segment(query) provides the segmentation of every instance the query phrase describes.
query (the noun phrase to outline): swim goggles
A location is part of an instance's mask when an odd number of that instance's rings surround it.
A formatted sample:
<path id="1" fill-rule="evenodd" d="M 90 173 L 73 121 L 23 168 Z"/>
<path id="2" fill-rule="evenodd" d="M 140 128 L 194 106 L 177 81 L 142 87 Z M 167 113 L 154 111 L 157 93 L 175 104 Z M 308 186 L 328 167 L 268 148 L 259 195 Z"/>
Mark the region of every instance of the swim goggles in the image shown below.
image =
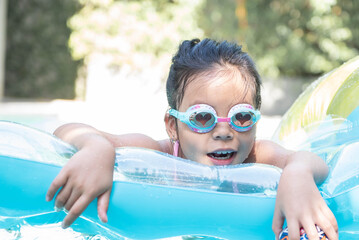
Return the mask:
<path id="1" fill-rule="evenodd" d="M 227 118 L 218 117 L 216 112 L 214 108 L 206 104 L 198 104 L 192 106 L 188 108 L 186 112 L 180 112 L 174 109 L 170 109 L 169 112 L 170 115 L 175 117 L 181 121 L 181 122 L 186 123 L 191 130 L 198 133 L 206 133 L 211 131 L 216 126 L 217 122 L 228 122 L 231 127 L 238 132 L 242 132 L 249 131 L 258 120 L 260 119 L 261 115 L 259 111 L 254 109 L 252 105 L 246 104 L 239 104 L 232 107 L 229 112 Z"/>

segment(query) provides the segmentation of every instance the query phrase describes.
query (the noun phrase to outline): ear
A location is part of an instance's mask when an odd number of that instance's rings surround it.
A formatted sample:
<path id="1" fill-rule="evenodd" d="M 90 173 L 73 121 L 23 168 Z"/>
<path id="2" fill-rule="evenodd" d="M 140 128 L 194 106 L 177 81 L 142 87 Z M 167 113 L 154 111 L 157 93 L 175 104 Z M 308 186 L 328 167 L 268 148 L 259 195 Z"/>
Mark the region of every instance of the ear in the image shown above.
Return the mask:
<path id="1" fill-rule="evenodd" d="M 172 116 L 170 116 L 168 112 L 165 115 L 164 122 L 165 120 L 166 130 L 168 135 L 170 139 L 174 140 L 178 140 L 176 124 L 176 118 Z"/>

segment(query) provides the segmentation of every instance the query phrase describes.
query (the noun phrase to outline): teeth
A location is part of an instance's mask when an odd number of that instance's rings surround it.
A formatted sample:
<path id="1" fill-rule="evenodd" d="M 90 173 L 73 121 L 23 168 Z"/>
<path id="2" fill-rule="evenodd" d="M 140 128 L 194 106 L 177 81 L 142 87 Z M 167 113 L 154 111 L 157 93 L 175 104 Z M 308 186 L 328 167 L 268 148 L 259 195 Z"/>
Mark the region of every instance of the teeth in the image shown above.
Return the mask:
<path id="1" fill-rule="evenodd" d="M 233 152 L 234 151 L 218 151 L 213 153 L 217 154 L 229 154 Z"/>
<path id="2" fill-rule="evenodd" d="M 228 159 L 233 156 L 234 152 L 235 151 L 215 151 L 217 152 L 213 152 L 209 154 L 210 157 L 221 160 Z"/>

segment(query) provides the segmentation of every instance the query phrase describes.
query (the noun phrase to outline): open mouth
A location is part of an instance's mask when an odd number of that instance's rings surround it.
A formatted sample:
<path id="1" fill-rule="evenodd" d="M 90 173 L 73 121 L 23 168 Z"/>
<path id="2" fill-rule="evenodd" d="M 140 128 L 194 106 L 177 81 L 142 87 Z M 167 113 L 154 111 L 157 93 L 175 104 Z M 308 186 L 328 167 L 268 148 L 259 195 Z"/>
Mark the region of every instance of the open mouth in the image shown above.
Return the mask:
<path id="1" fill-rule="evenodd" d="M 236 152 L 231 150 L 225 150 L 221 151 L 217 151 L 213 152 L 207 154 L 208 157 L 210 157 L 214 165 L 227 165 L 231 164 L 233 160 L 233 156 L 234 156 Z"/>

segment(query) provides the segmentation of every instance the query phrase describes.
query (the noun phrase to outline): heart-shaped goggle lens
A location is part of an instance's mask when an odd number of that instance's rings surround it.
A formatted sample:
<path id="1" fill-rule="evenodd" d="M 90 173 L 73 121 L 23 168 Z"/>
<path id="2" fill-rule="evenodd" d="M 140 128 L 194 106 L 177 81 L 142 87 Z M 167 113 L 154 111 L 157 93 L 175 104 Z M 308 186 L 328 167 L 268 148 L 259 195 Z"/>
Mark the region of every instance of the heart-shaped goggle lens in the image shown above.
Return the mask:
<path id="1" fill-rule="evenodd" d="M 208 128 L 212 126 L 215 122 L 215 117 L 212 113 L 208 112 L 195 112 L 191 114 L 190 118 L 190 122 L 194 125 L 199 128 Z"/>
<path id="2" fill-rule="evenodd" d="M 237 126 L 242 128 L 250 126 L 253 124 L 253 120 L 255 117 L 253 113 L 251 112 L 238 112 L 233 115 L 231 119 L 233 124 Z"/>

